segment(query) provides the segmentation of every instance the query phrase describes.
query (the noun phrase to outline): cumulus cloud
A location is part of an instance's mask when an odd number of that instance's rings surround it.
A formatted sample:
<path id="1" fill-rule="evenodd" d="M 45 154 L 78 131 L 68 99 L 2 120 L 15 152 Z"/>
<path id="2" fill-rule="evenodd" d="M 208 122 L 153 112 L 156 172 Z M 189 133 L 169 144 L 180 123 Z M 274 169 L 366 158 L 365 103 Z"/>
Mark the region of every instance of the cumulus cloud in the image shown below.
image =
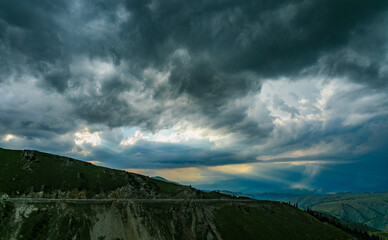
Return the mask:
<path id="1" fill-rule="evenodd" d="M 353 83 L 343 79 L 336 79 L 328 81 L 324 79 L 317 80 L 307 79 L 295 82 L 284 79 L 276 81 L 270 81 L 265 84 L 260 94 L 262 101 L 268 104 L 269 111 L 274 119 L 275 129 L 266 144 L 258 147 L 263 154 L 267 153 L 276 154 L 281 146 L 282 150 L 281 156 L 294 156 L 296 152 L 297 157 L 325 154 L 334 155 L 341 153 L 356 153 L 361 146 L 365 146 L 367 138 L 371 138 L 374 132 L 379 129 L 384 133 L 384 122 L 387 116 L 387 91 L 371 89 L 363 85 Z M 283 108 L 284 102 L 288 103 L 290 107 L 297 110 L 300 114 L 292 116 L 288 110 Z M 270 151 L 274 147 L 274 152 Z"/>
<path id="2" fill-rule="evenodd" d="M 75 138 L 74 140 L 75 144 L 79 145 L 86 144 L 92 144 L 90 145 L 95 146 L 99 145 L 101 140 L 100 139 L 99 132 L 95 132 L 91 133 L 87 130 L 89 129 L 85 129 L 84 131 L 75 133 Z"/>

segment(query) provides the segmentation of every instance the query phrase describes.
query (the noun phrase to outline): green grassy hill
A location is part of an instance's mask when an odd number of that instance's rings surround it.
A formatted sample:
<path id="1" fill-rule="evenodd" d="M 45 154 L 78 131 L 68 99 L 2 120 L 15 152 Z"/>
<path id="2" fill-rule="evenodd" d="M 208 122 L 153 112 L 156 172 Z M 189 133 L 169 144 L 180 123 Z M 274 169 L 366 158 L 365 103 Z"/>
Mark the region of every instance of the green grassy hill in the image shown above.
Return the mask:
<path id="1" fill-rule="evenodd" d="M 36 151 L 24 150 L 9 150 L 0 148 L 0 193 L 5 193 L 11 196 L 22 196 L 56 198 L 206 198 L 210 193 L 204 193 L 191 187 L 157 180 L 141 175 L 120 170 L 116 170 L 93 165 L 86 162 Z M 223 195 L 218 197 L 230 198 Z"/>
<path id="2" fill-rule="evenodd" d="M 346 234 L 333 226 L 323 223 L 312 217 L 306 213 L 301 211 L 286 204 L 277 204 L 273 202 L 268 202 L 260 207 L 244 206 L 225 206 L 216 210 L 217 226 L 220 232 L 222 232 L 224 239 L 290 239 L 341 239 L 352 239 L 352 236 Z"/>
<path id="3" fill-rule="evenodd" d="M 315 211 L 323 212 L 336 217 L 342 220 L 365 224 L 375 229 L 386 231 L 388 231 L 388 193 L 342 193 L 340 194 L 318 195 L 309 195 L 289 196 L 277 200 L 286 201 L 290 201 L 293 203 L 297 202 L 299 206 L 304 209 L 310 208 Z"/>

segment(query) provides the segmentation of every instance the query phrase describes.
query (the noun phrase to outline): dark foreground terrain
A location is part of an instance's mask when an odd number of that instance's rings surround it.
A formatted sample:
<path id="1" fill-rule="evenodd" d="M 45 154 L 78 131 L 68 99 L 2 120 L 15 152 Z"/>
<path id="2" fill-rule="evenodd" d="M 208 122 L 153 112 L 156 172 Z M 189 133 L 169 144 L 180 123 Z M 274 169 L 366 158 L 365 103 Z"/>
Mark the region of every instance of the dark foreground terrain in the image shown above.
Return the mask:
<path id="1" fill-rule="evenodd" d="M 318 219 L 303 211 L 284 203 L 233 197 L 213 192 L 208 193 L 186 186 L 160 181 L 136 174 L 96 166 L 81 161 L 34 151 L 20 151 L 0 149 L 0 239 L 135 239 L 357 239 L 357 237 Z"/>
<path id="2" fill-rule="evenodd" d="M 98 201 L 92 202 L 76 201 L 68 202 L 64 200 L 49 202 L 36 202 L 6 200 L 1 203 L 1 226 L 0 231 L 2 239 L 241 239 L 352 239 L 351 236 L 332 226 L 323 223 L 301 211 L 288 205 L 267 201 L 241 201 L 237 200 L 223 201 L 194 201 L 188 200 L 172 201 L 149 200 L 145 201 L 127 200 Z"/>

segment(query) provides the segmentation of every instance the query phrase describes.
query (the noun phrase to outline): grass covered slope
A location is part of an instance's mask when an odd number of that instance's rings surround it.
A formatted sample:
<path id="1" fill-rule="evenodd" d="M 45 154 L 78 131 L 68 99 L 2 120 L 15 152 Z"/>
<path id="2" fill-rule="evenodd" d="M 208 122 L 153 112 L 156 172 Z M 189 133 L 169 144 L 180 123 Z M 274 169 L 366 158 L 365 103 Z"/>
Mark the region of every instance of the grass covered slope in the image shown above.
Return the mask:
<path id="1" fill-rule="evenodd" d="M 0 148 L 0 193 L 5 193 L 11 196 L 24 196 L 37 197 L 60 198 L 206 198 L 201 192 L 191 187 L 155 180 L 142 175 L 107 168 L 93 165 L 89 163 L 73 159 L 35 151 L 25 150 L 9 150 Z"/>
<path id="2" fill-rule="evenodd" d="M 298 196 L 282 200 L 294 202 L 298 202 L 299 206 L 305 209 L 310 208 L 315 211 L 323 212 L 336 217 L 342 220 L 365 224 L 373 228 L 381 230 L 388 231 L 388 193 L 344 193 L 340 194 L 334 194 L 317 196 L 312 195 Z"/>
<path id="3" fill-rule="evenodd" d="M 241 239 L 242 234 L 245 239 L 290 239 L 342 239 L 353 239 L 350 235 L 335 227 L 321 222 L 308 214 L 286 204 L 280 204 L 272 202 L 267 202 L 264 204 L 255 206 L 251 205 L 237 205 L 225 206 L 216 210 L 217 227 L 223 234 L 223 239 Z"/>

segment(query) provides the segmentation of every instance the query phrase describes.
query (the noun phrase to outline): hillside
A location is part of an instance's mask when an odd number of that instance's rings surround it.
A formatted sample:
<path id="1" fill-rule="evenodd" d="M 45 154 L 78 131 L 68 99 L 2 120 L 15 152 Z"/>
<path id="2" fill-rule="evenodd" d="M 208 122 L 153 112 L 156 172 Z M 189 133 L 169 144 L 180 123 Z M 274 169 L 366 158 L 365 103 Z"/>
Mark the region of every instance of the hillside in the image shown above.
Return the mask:
<path id="1" fill-rule="evenodd" d="M 340 194 L 316 195 L 299 195 L 265 194 L 261 195 L 262 199 L 269 199 L 295 203 L 297 202 L 299 207 L 305 209 L 309 208 L 315 211 L 323 212 L 336 217 L 342 220 L 365 224 L 371 227 L 379 230 L 388 231 L 388 193 L 342 193 Z M 255 196 L 260 198 L 260 195 Z"/>
<path id="2" fill-rule="evenodd" d="M 323 223 L 301 211 L 285 204 L 266 201 L 238 202 L 215 201 L 203 202 L 188 201 L 174 202 L 158 202 L 116 201 L 100 203 L 70 203 L 66 202 L 48 203 L 14 202 L 6 201 L 0 203 L 0 239 L 153 239 L 239 239 L 309 239 L 353 239 L 351 236 L 332 226 Z"/>
<path id="3" fill-rule="evenodd" d="M 335 227 L 321 222 L 310 215 L 285 203 L 252 200 L 230 196 L 215 192 L 206 193 L 187 186 L 155 180 L 145 176 L 97 166 L 77 160 L 29 150 L 20 151 L 0 149 L 0 193 L 3 197 L 0 201 L 0 239 L 150 239 L 317 239 L 356 239 L 350 235 Z"/>
<path id="4" fill-rule="evenodd" d="M 8 150 L 0 148 L 0 192 L 5 193 L 12 197 L 21 196 L 53 198 L 207 198 L 212 193 L 204 193 L 191 187 L 157 180 L 141 175 L 124 171 L 111 169 L 93 165 L 89 163 L 73 159 L 30 150 Z M 219 197 L 229 198 L 229 196 L 220 195 Z"/>

